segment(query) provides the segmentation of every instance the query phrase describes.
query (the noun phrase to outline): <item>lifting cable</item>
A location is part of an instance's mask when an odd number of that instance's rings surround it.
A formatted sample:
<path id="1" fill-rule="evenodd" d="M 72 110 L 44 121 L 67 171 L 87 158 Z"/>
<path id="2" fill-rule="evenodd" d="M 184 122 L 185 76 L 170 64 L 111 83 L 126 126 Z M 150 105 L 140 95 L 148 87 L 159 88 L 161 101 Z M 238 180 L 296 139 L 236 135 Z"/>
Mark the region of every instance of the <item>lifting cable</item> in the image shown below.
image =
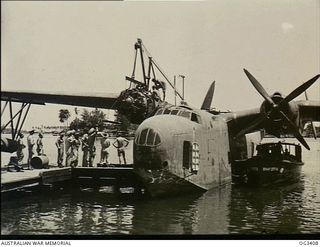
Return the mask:
<path id="1" fill-rule="evenodd" d="M 183 99 L 183 98 L 180 94 L 180 93 L 175 90 L 175 88 L 167 77 L 161 69 L 159 65 L 158 66 L 154 59 L 150 60 L 152 61 L 152 63 L 158 70 L 166 80 L 169 84 L 176 92 L 178 96 L 179 96 L 182 101 Z M 152 57 L 151 54 L 144 45 L 143 43 L 142 45 L 145 51 L 148 55 L 150 57 Z"/>

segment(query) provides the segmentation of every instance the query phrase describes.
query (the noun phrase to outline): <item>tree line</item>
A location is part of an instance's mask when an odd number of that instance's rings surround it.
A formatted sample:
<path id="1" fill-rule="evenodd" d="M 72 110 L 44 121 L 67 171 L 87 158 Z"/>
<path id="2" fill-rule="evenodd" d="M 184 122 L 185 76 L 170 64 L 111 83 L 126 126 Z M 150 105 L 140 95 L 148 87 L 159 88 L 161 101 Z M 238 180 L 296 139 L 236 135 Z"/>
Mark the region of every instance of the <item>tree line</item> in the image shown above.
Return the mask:
<path id="1" fill-rule="evenodd" d="M 109 123 L 104 112 L 97 108 L 90 111 L 84 108 L 79 117 L 78 108 L 75 108 L 75 112 L 76 116 L 74 120 L 72 120 L 68 125 L 68 121 L 71 115 L 70 111 L 67 109 L 60 109 L 59 114 L 59 121 L 62 123 L 66 123 L 70 129 L 81 130 L 87 130 L 93 127 L 98 127 L 99 131 L 101 131 L 106 128 L 111 130 L 120 131 L 123 133 L 128 134 L 134 131 L 137 127 L 137 125 L 131 124 L 127 118 L 123 115 L 116 111 L 115 115 L 116 120 L 114 121 L 119 123 L 117 124 L 113 123 Z"/>

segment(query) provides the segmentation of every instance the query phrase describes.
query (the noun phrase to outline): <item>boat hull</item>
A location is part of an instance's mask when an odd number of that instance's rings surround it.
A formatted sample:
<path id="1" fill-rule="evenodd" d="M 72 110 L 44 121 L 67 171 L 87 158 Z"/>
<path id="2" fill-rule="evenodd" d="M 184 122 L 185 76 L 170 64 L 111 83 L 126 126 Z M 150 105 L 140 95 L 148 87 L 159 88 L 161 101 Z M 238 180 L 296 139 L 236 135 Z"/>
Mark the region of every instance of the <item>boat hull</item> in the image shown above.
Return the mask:
<path id="1" fill-rule="evenodd" d="M 233 174 L 233 181 L 237 184 L 245 184 L 253 186 L 264 186 L 274 184 L 282 183 L 295 182 L 299 179 L 303 162 L 292 161 L 286 160 L 273 161 L 269 160 L 264 160 L 250 159 L 248 160 L 240 161 L 236 161 L 234 165 L 235 171 Z"/>

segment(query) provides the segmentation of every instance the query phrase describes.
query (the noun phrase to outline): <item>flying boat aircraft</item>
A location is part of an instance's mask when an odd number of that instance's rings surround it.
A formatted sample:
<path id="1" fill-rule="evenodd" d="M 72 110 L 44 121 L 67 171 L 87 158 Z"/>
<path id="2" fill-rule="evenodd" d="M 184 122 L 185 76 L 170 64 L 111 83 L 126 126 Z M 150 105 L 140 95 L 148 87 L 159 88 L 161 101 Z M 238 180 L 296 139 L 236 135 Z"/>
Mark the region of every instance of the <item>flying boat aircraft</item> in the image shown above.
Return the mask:
<path id="1" fill-rule="evenodd" d="M 130 83 L 130 87 L 119 94 L 75 94 L 69 95 L 62 93 L 24 92 L 1 91 L 1 100 L 9 102 L 10 110 L 12 102 L 21 102 L 23 108 L 32 104 L 39 104 L 52 103 L 112 109 L 116 109 L 121 113 L 126 115 L 131 122 L 140 124 L 135 134 L 133 149 L 134 170 L 140 177 L 144 183 L 147 190 L 153 196 L 184 193 L 196 190 L 208 190 L 231 181 L 233 162 L 240 158 L 248 158 L 252 153 L 255 145 L 259 143 L 263 137 L 261 130 L 263 129 L 269 134 L 279 137 L 283 134 L 293 134 L 306 149 L 310 149 L 300 132 L 306 122 L 311 121 L 320 121 L 320 102 L 307 100 L 292 101 L 298 96 L 304 92 L 318 79 L 320 75 L 317 75 L 294 90 L 287 97 L 278 92 L 269 95 L 254 76 L 244 69 L 245 74 L 264 100 L 260 107 L 240 112 L 222 112 L 211 109 L 215 83 L 211 84 L 200 109 L 184 104 L 179 106 L 170 104 L 165 101 L 165 83 L 155 78 L 155 68 L 160 70 L 150 55 L 148 73 L 144 66 L 144 54 L 145 50 L 142 42 L 139 38 L 135 46 L 136 53 L 132 77 L 125 77 Z M 12 139 L 1 140 L 1 151 L 7 151 L 11 152 L 15 149 L 13 143 L 20 128 L 14 128 L 12 120 L 22 112 L 13 115 L 11 110 L 11 119 L 7 125 L 11 124 L 13 130 Z M 136 61 L 139 53 L 142 65 L 143 81 L 136 80 L 135 75 Z M 149 88 L 152 82 L 157 89 L 163 90 L 163 98 L 156 97 Z M 161 70 L 161 74 L 179 97 L 184 99 Z"/>

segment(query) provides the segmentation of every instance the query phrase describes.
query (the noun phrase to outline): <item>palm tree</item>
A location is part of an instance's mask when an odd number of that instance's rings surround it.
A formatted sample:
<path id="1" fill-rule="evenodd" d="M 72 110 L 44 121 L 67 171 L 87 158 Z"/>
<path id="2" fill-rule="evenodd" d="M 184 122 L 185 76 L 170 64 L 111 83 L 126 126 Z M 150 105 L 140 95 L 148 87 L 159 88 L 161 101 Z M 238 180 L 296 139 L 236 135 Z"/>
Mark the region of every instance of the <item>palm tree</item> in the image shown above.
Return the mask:
<path id="1" fill-rule="evenodd" d="M 70 113 L 68 109 L 60 109 L 59 114 L 59 120 L 62 124 L 63 123 L 69 119 L 70 115 Z M 67 124 L 68 126 L 68 123 Z"/>

